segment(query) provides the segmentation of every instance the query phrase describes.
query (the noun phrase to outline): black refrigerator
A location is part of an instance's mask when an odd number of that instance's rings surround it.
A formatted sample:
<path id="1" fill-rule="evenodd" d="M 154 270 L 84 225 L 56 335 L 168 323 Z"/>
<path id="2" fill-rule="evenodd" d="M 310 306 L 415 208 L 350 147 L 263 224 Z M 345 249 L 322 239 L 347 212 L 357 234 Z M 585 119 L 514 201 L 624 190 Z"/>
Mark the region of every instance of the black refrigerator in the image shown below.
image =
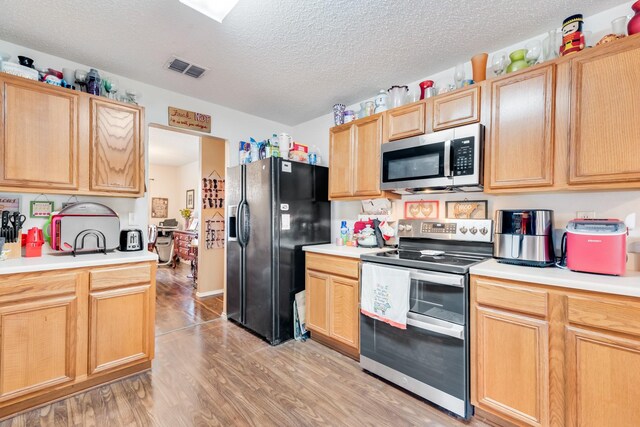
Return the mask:
<path id="1" fill-rule="evenodd" d="M 305 263 L 302 245 L 329 243 L 331 210 L 328 198 L 328 168 L 287 161 L 277 158 L 271 158 L 244 165 L 228 168 L 225 185 L 228 206 L 227 223 L 227 317 L 253 331 L 274 346 L 293 337 L 293 303 L 295 294 L 305 288 Z"/>

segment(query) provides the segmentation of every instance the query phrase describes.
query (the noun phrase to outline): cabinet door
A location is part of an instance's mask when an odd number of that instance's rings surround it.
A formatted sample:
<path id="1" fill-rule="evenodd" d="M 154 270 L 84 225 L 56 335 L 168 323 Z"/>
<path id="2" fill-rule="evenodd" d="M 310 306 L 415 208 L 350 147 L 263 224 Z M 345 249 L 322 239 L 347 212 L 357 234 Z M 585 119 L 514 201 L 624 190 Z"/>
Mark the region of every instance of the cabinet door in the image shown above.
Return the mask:
<path id="1" fill-rule="evenodd" d="M 330 134 L 329 184 L 329 198 L 351 197 L 353 194 L 353 140 L 353 126 L 343 126 L 331 129 Z"/>
<path id="2" fill-rule="evenodd" d="M 554 124 L 554 82 L 555 66 L 551 64 L 526 72 L 493 80 L 491 84 L 491 126 L 489 144 L 490 189 L 551 186 L 553 182 Z"/>
<path id="3" fill-rule="evenodd" d="M 329 275 L 311 270 L 307 270 L 306 275 L 306 328 L 329 336 L 329 286 L 330 280 Z"/>
<path id="4" fill-rule="evenodd" d="M 42 84 L 26 82 L 15 82 L 11 80 L 0 80 L 2 101 L 0 114 L 3 118 L 2 141 L 0 145 L 0 185 L 14 187 L 42 189 L 78 189 L 78 95 L 72 90 L 63 91 L 49 88 Z"/>
<path id="5" fill-rule="evenodd" d="M 406 106 L 395 108 L 386 112 L 386 118 L 387 140 L 390 141 L 425 134 L 426 102 L 420 102 Z"/>
<path id="6" fill-rule="evenodd" d="M 92 98 L 90 104 L 91 116 L 90 169 L 90 190 L 123 193 L 140 193 L 143 172 L 141 167 L 142 157 L 142 142 L 140 136 L 140 112 L 138 108 L 124 106 L 99 99 Z"/>
<path id="7" fill-rule="evenodd" d="M 0 402 L 75 380 L 75 373 L 77 333 L 76 329 L 77 307 L 76 294 L 50 298 L 42 298 L 31 302 L 12 305 L 8 304 L 0 308 Z"/>
<path id="8" fill-rule="evenodd" d="M 567 385 L 567 426 L 637 426 L 640 418 L 640 407 L 637 403 L 640 398 L 640 368 L 640 340 L 623 338 L 603 333 L 594 332 L 568 326 L 567 331 L 566 377 Z"/>
<path id="9" fill-rule="evenodd" d="M 377 115 L 357 122 L 354 126 L 354 162 L 355 166 L 354 175 L 354 196 L 380 196 L 381 192 L 380 187 L 380 161 L 382 138 L 382 129 L 383 119 L 381 115 Z"/>
<path id="10" fill-rule="evenodd" d="M 640 146 L 638 139 L 640 132 L 640 84 L 640 43 L 637 39 L 626 41 L 608 49 L 598 49 L 577 58 L 571 62 L 571 106 L 570 165 L 569 184 L 610 183 L 623 183 L 634 180 L 637 184 L 640 180 Z"/>
<path id="11" fill-rule="evenodd" d="M 89 375 L 123 367 L 133 363 L 151 359 L 153 354 L 153 327 L 154 320 L 151 305 L 155 303 L 152 290 L 149 284 L 89 292 Z"/>
<path id="12" fill-rule="evenodd" d="M 475 405 L 490 412 L 507 417 L 525 425 L 538 426 L 548 426 L 549 367 L 548 362 L 548 323 L 534 318 L 481 307 L 475 307 L 475 347 L 472 351 L 472 365 L 475 372 L 475 388 L 472 392 L 472 400 Z"/>
<path id="13" fill-rule="evenodd" d="M 359 282 L 356 280 L 332 276 L 330 284 L 329 311 L 330 336 L 335 339 L 340 341 L 357 349 L 359 348 Z"/>
<path id="14" fill-rule="evenodd" d="M 433 125 L 434 131 L 437 131 L 453 127 L 480 122 L 480 87 L 476 86 L 469 89 L 458 91 L 449 95 L 434 97 L 433 104 Z"/>

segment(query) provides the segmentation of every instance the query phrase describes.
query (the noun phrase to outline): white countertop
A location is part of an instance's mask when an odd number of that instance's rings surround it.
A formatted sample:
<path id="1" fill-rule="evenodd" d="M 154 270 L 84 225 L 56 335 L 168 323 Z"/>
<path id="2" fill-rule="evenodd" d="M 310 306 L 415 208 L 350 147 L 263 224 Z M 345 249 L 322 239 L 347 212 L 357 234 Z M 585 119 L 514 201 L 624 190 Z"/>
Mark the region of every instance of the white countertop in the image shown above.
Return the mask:
<path id="1" fill-rule="evenodd" d="M 43 246 L 43 255 L 40 257 L 25 257 L 0 261 L 0 275 L 19 273 L 24 273 L 65 269 L 102 266 L 149 261 L 157 261 L 158 258 L 156 254 L 145 250 L 132 252 L 122 252 L 116 251 L 105 254 L 101 253 L 79 254 L 74 258 L 70 253 L 60 253 L 47 250 Z"/>
<path id="2" fill-rule="evenodd" d="M 391 247 L 379 248 L 369 248 L 346 246 L 338 246 L 334 244 L 322 244 L 318 245 L 310 245 L 302 247 L 303 251 L 329 255 L 339 256 L 359 259 L 362 254 L 369 254 L 393 250 L 395 249 Z"/>
<path id="3" fill-rule="evenodd" d="M 632 271 L 623 276 L 610 276 L 575 272 L 554 267 L 541 268 L 521 266 L 498 263 L 494 258 L 471 267 L 470 272 L 471 274 L 546 285 L 612 294 L 640 297 L 640 272 Z"/>

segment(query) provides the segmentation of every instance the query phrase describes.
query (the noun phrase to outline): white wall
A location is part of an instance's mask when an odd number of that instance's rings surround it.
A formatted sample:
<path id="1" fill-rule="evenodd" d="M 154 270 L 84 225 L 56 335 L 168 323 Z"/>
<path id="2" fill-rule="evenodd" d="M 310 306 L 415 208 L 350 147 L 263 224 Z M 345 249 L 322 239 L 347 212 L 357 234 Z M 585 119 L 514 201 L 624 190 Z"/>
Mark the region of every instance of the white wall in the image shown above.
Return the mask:
<path id="1" fill-rule="evenodd" d="M 233 151 L 228 157 L 231 166 L 237 164 L 236 148 L 240 140 L 245 140 L 252 136 L 258 139 L 269 137 L 274 133 L 285 132 L 291 133 L 291 127 L 209 102 L 176 93 L 170 90 L 153 86 L 110 73 L 109 70 L 99 70 L 101 74 L 117 77 L 121 90 L 134 89 L 141 94 L 139 101 L 145 108 L 145 124 L 154 123 L 167 125 L 168 107 L 172 106 L 211 115 L 212 119 L 212 135 L 229 140 Z M 121 215 L 121 224 L 123 228 L 133 224 L 146 229 L 149 215 L 148 193 L 142 199 L 122 199 L 103 197 L 79 197 L 79 201 L 93 201 L 106 204 Z M 81 64 L 11 43 L 0 40 L 0 51 L 10 54 L 13 61 L 17 61 L 17 55 L 24 55 L 32 58 L 37 66 L 59 69 L 68 68 L 89 70 L 90 65 Z M 28 213 L 29 202 L 38 195 L 22 194 L 22 210 Z M 55 200 L 57 210 L 69 196 L 48 196 L 48 200 Z M 44 219 L 28 219 L 26 227 L 43 226 Z M 135 213 L 130 224 L 128 213 Z M 147 133 L 145 125 L 145 139 Z M 178 76 L 175 78 L 188 78 Z"/>
<path id="2" fill-rule="evenodd" d="M 200 218 L 200 213 L 201 203 L 199 203 L 200 199 L 200 191 L 201 184 L 200 175 L 200 160 L 195 161 L 179 167 L 178 172 L 178 182 L 179 194 L 181 195 L 180 206 L 182 208 L 186 208 L 186 192 L 189 190 L 194 190 L 194 208 L 192 211 L 192 218 Z"/>
<path id="3" fill-rule="evenodd" d="M 598 217 L 606 217 L 623 219 L 629 213 L 636 212 L 640 219 L 640 191 L 628 191 L 624 192 L 578 192 L 549 194 L 509 195 L 493 196 L 482 193 L 473 193 L 450 195 L 404 196 L 403 200 L 440 200 L 440 216 L 445 217 L 444 205 L 447 200 L 481 199 L 488 200 L 491 217 L 495 209 L 542 208 L 555 210 L 555 229 L 563 229 L 567 221 L 575 216 L 576 211 L 596 211 Z M 294 137 L 309 145 L 318 145 L 325 165 L 328 160 L 329 140 L 329 128 L 334 125 L 332 112 L 294 127 L 293 132 Z M 585 18 L 585 30 L 593 32 L 592 39 L 596 42 L 604 35 L 610 32 L 610 22 L 617 17 L 631 14 L 632 1 L 592 16 Z M 340 219 L 354 219 L 360 211 L 360 202 L 332 202 L 332 241 L 339 235 L 338 225 Z M 451 68 L 409 84 L 410 90 L 416 90 L 419 82 L 428 79 L 434 80 L 437 86 L 453 83 L 453 68 Z M 640 252 L 640 228 L 630 232 L 629 250 Z M 628 268 L 640 270 L 640 254 L 630 254 Z M 508 53 L 524 46 L 528 39 L 500 49 Z M 396 217 L 401 217 L 402 213 L 403 203 L 394 203 Z M 471 78 L 471 66 L 469 62 L 465 64 L 467 78 Z M 550 23 L 549 27 L 560 26 L 562 17 L 556 23 Z M 357 111 L 359 107 L 358 102 L 348 107 Z M 541 34 L 534 39 L 544 39 L 547 34 Z M 390 81 L 389 86 L 399 83 Z M 477 52 L 468 52 L 470 57 Z M 488 71 L 488 78 L 493 74 Z"/>
<path id="4" fill-rule="evenodd" d="M 175 218 L 182 223 L 182 219 L 180 215 L 179 210 L 183 208 L 184 202 L 179 186 L 180 182 L 180 167 L 167 165 L 161 165 L 149 164 L 149 183 L 148 187 L 149 211 L 149 223 L 157 225 L 166 218 L 151 218 L 151 202 L 152 198 L 168 198 L 168 214 L 167 218 Z"/>

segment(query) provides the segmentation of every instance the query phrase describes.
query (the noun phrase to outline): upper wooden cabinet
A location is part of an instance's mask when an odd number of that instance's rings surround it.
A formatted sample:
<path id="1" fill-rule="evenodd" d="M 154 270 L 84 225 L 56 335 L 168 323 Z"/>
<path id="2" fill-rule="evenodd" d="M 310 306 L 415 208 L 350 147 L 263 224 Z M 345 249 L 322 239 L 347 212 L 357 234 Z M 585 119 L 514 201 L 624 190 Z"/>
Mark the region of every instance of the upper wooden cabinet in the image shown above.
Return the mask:
<path id="1" fill-rule="evenodd" d="M 421 101 L 389 110 L 385 112 L 386 120 L 386 131 L 387 135 L 386 140 L 389 141 L 425 134 L 426 130 L 425 122 L 426 118 L 426 101 Z"/>
<path id="2" fill-rule="evenodd" d="M 329 183 L 329 198 L 351 197 L 353 193 L 353 126 L 343 126 L 332 128 L 330 132 L 330 156 Z"/>
<path id="3" fill-rule="evenodd" d="M 23 188 L 73 190 L 78 189 L 78 93 L 68 90 L 64 92 L 45 85 L 36 85 L 16 79 L 0 78 L 2 102 L 0 107 L 3 120 L 0 149 L 0 186 L 13 186 Z"/>
<path id="4" fill-rule="evenodd" d="M 628 40 L 623 40 L 615 43 L 605 49 L 593 49 L 571 60 L 571 91 L 570 166 L 569 185 L 598 184 L 609 184 L 613 186 L 630 181 L 640 182 L 640 118 L 640 38 L 631 36 Z"/>
<path id="5" fill-rule="evenodd" d="M 453 93 L 442 96 L 438 96 L 433 99 L 433 130 L 437 131 L 453 127 L 480 122 L 480 86 L 475 85 L 465 89 L 460 90 Z"/>
<path id="6" fill-rule="evenodd" d="M 8 75 L 0 75 L 0 127 L 0 191 L 44 193 L 68 193 L 107 196 L 140 197 L 144 193 L 143 128 L 143 108 L 76 91 Z"/>
<path id="7" fill-rule="evenodd" d="M 553 184 L 554 126 L 554 63 L 510 76 L 490 80 L 491 102 L 491 125 L 488 137 L 487 151 L 489 158 L 489 180 L 488 185 L 489 189 L 550 186 Z"/>
<path id="8" fill-rule="evenodd" d="M 334 199 L 361 199 L 375 197 L 400 197 L 394 194 L 387 194 L 380 190 L 380 165 L 381 147 L 383 136 L 383 114 L 376 114 L 347 124 L 332 128 L 330 132 L 330 139 L 329 198 Z"/>
<path id="9" fill-rule="evenodd" d="M 353 149 L 355 172 L 353 194 L 356 196 L 377 196 L 381 195 L 380 186 L 381 179 L 380 174 L 380 161 L 381 153 L 380 148 L 382 140 L 383 122 L 382 116 L 375 116 L 361 120 L 354 124 L 354 145 Z"/>
<path id="10" fill-rule="evenodd" d="M 91 164 L 90 179 L 90 190 L 104 191 L 108 192 L 139 193 L 144 179 L 141 174 L 143 161 L 140 137 L 141 126 L 139 109 L 112 103 L 104 101 L 98 98 L 92 98 L 90 102 L 91 124 L 90 159 Z"/>

